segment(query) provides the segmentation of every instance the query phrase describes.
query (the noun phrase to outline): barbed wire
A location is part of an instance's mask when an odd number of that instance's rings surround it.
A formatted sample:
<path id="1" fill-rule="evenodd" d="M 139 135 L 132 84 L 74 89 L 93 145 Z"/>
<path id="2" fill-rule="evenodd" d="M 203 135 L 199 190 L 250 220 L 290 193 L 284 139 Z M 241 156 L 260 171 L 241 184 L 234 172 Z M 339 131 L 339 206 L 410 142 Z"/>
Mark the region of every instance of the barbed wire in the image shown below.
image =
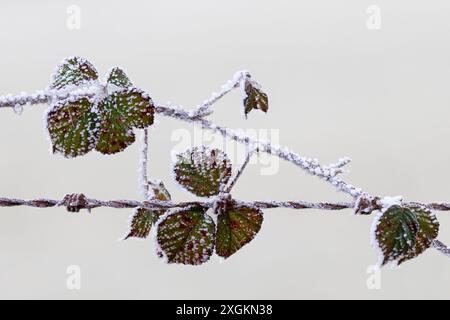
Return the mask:
<path id="1" fill-rule="evenodd" d="M 322 166 L 317 159 L 304 157 L 286 148 L 273 145 L 269 142 L 263 142 L 252 139 L 248 136 L 241 135 L 235 131 L 226 127 L 220 126 L 206 119 L 205 116 L 210 115 L 212 105 L 236 88 L 240 78 L 245 76 L 246 72 L 239 72 L 237 78 L 222 87 L 221 91 L 214 94 L 193 110 L 189 110 L 176 105 L 166 104 L 155 104 L 156 113 L 200 126 L 205 129 L 218 133 L 227 138 L 243 144 L 257 152 L 263 152 L 278 157 L 296 165 L 308 173 L 318 177 L 334 186 L 340 191 L 352 196 L 355 202 L 317 202 L 295 201 L 242 201 L 232 200 L 235 206 L 249 206 L 261 209 L 279 208 L 302 209 L 315 209 L 333 211 L 351 209 L 360 214 L 365 214 L 363 210 L 357 212 L 358 201 L 363 195 L 367 199 L 379 199 L 348 183 L 337 176 L 342 172 L 341 168 L 350 162 L 350 158 L 341 158 L 337 163 L 326 166 Z M 10 207 L 25 206 L 37 208 L 65 207 L 68 211 L 77 212 L 83 209 L 91 210 L 95 208 L 105 207 L 121 209 L 142 207 L 148 209 L 160 209 L 183 208 L 195 206 L 200 206 L 206 208 L 212 208 L 219 200 L 215 199 L 204 201 L 194 201 L 180 202 L 153 200 L 140 201 L 130 200 L 101 200 L 88 198 L 81 194 L 69 194 L 60 200 L 41 198 L 28 200 L 0 197 L 0 207 Z M 0 108 L 8 108 L 19 109 L 25 105 L 43 104 L 76 96 L 85 96 L 90 97 L 95 96 L 97 88 L 87 89 L 74 92 L 49 90 L 42 90 L 30 95 L 23 93 L 16 96 L 9 95 L 0 97 Z M 433 210 L 444 211 L 450 211 L 450 203 L 441 202 L 427 203 L 410 202 L 403 204 L 420 205 Z M 432 241 L 432 247 L 450 257 L 450 248 L 437 239 Z M 377 201 L 370 201 L 366 204 L 376 211 L 381 208 Z M 146 179 L 146 173 L 142 172 L 143 178 Z"/>

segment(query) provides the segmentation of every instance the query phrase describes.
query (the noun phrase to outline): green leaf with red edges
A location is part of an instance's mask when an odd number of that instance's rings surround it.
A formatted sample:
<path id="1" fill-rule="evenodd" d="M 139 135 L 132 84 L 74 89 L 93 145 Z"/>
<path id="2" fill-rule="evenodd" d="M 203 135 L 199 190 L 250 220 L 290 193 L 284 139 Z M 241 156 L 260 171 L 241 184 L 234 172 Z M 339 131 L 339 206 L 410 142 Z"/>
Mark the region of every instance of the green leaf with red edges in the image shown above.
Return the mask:
<path id="1" fill-rule="evenodd" d="M 215 224 L 211 217 L 205 213 L 207 211 L 203 208 L 193 208 L 174 211 L 168 214 L 166 218 L 159 223 L 157 233 L 157 239 L 159 247 L 159 255 L 165 258 L 168 263 L 175 263 L 191 265 L 198 265 L 208 261 L 214 250 L 215 234 Z"/>
<path id="2" fill-rule="evenodd" d="M 58 67 L 51 77 L 50 89 L 61 89 L 65 88 L 69 86 L 77 86 L 91 82 L 98 79 L 98 75 L 97 71 L 93 65 L 88 61 L 80 57 L 70 57 L 65 59 Z"/>
<path id="3" fill-rule="evenodd" d="M 221 150 L 202 147 L 195 147 L 185 152 L 177 155 L 177 161 L 174 167 L 174 172 L 175 178 L 183 187 L 197 196 L 208 197 L 219 194 L 221 186 L 225 186 L 231 175 L 231 164 L 225 153 Z"/>
<path id="4" fill-rule="evenodd" d="M 153 124 L 154 116 L 154 108 L 153 103 L 149 96 L 142 91 L 134 88 L 124 89 L 112 93 L 98 103 L 97 107 L 101 116 L 101 128 L 96 150 L 104 154 L 113 154 L 122 151 L 136 140 L 133 132 L 133 128 L 145 128 Z"/>
<path id="5" fill-rule="evenodd" d="M 216 252 L 219 256 L 227 258 L 236 252 L 252 240 L 260 230 L 263 220 L 263 214 L 261 210 L 254 208 L 243 207 L 239 208 L 231 208 L 218 215 L 216 242 Z"/>
<path id="6" fill-rule="evenodd" d="M 426 208 L 415 206 L 392 205 L 378 216 L 373 225 L 375 243 L 380 250 L 382 266 L 392 261 L 399 264 L 416 257 L 430 247 L 433 240 L 437 237 L 439 229 L 439 224 L 433 212 Z"/>
<path id="7" fill-rule="evenodd" d="M 51 139 L 53 152 L 58 152 L 70 158 L 86 154 L 95 147 L 99 133 L 99 124 L 100 118 L 96 112 L 92 111 L 92 104 L 90 100 L 86 98 L 80 98 L 78 99 L 71 99 L 60 101 L 51 107 L 47 113 L 46 118 L 48 131 Z"/>

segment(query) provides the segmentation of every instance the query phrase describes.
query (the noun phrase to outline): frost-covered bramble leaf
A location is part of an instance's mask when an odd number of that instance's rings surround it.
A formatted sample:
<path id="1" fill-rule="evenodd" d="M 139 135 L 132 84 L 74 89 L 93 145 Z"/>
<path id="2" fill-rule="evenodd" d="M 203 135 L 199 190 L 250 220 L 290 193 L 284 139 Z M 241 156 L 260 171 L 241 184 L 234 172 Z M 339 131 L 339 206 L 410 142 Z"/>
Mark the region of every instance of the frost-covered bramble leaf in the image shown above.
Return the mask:
<path id="1" fill-rule="evenodd" d="M 141 238 L 147 238 L 150 232 L 151 228 L 157 221 L 162 214 L 164 214 L 164 210 L 151 210 L 143 208 L 136 208 L 133 213 L 130 220 L 129 230 L 126 235 L 124 239 L 127 239 L 132 237 Z"/>
<path id="2" fill-rule="evenodd" d="M 149 96 L 140 90 L 134 88 L 129 89 L 123 89 L 112 93 L 98 103 L 97 107 L 101 116 L 101 128 L 96 150 L 104 154 L 113 154 L 122 151 L 136 140 L 133 132 L 133 128 L 145 128 L 153 124 L 154 114 L 154 108 L 153 103 Z"/>
<path id="3" fill-rule="evenodd" d="M 398 264 L 416 257 L 430 247 L 432 241 L 437 237 L 439 229 L 439 224 L 435 217 L 434 213 L 427 209 L 422 207 L 409 207 L 398 205 L 393 205 L 380 214 L 374 222 L 373 230 L 376 243 L 380 249 L 382 265 L 392 262 L 397 262 Z"/>
<path id="4" fill-rule="evenodd" d="M 128 126 L 143 129 L 153 124 L 154 116 L 154 107 L 151 98 L 144 92 L 136 88 L 127 88 L 114 92 L 109 95 L 99 103 L 98 107 L 102 115 L 102 119 L 106 118 L 114 121 L 118 121 Z"/>
<path id="5" fill-rule="evenodd" d="M 107 80 L 107 84 L 113 85 L 122 88 L 128 88 L 133 86 L 132 82 L 129 79 L 125 72 L 121 69 L 117 67 L 114 67 L 110 72 L 108 77 Z"/>
<path id="6" fill-rule="evenodd" d="M 255 208 L 245 207 L 233 208 L 218 215 L 216 241 L 216 252 L 220 257 L 228 258 L 252 240 L 260 230 L 263 220 L 263 214 L 261 210 Z"/>
<path id="7" fill-rule="evenodd" d="M 189 191 L 198 196 L 207 197 L 219 194 L 221 186 L 225 186 L 231 175 L 231 164 L 225 153 L 220 150 L 207 148 L 203 147 L 195 147 L 181 154 L 177 154 L 177 161 L 174 168 L 175 179 L 185 188 Z"/>
<path id="8" fill-rule="evenodd" d="M 62 89 L 68 86 L 73 85 L 80 85 L 98 79 L 98 75 L 97 71 L 93 65 L 88 61 L 82 58 L 78 57 L 71 57 L 63 60 L 63 62 L 59 65 L 57 69 L 53 74 L 51 78 L 50 89 Z"/>
<path id="9" fill-rule="evenodd" d="M 168 263 L 176 263 L 192 265 L 198 265 L 208 261 L 214 250 L 215 234 L 215 225 L 213 219 L 205 213 L 207 211 L 203 208 L 194 208 L 190 209 L 185 209 L 171 213 L 162 221 L 158 224 L 157 239 L 160 251 L 159 254 L 166 259 Z"/>
<path id="10" fill-rule="evenodd" d="M 92 110 L 92 102 L 88 99 L 84 97 L 73 100 L 70 99 L 58 102 L 50 108 L 47 114 L 47 128 L 51 139 L 53 152 L 58 152 L 67 157 L 74 157 L 86 154 L 95 147 L 99 131 L 99 117 L 97 113 Z"/>
<path id="11" fill-rule="evenodd" d="M 153 225 L 155 225 L 158 220 L 162 215 L 166 213 L 166 209 L 156 210 L 152 210 L 140 207 L 135 209 L 131 217 L 129 226 L 129 230 L 126 235 L 124 239 L 127 239 L 131 237 L 143 238 L 147 238 Z M 162 201 L 170 201 L 171 197 L 168 191 L 165 187 L 162 181 L 158 180 L 152 180 L 148 182 L 149 188 L 153 195 L 150 199 L 154 199 Z"/>
<path id="12" fill-rule="evenodd" d="M 267 94 L 262 91 L 260 86 L 257 82 L 250 79 L 251 78 L 246 78 L 243 82 L 243 104 L 244 112 L 245 116 L 254 109 L 258 109 L 266 113 L 268 110 L 268 98 Z"/>

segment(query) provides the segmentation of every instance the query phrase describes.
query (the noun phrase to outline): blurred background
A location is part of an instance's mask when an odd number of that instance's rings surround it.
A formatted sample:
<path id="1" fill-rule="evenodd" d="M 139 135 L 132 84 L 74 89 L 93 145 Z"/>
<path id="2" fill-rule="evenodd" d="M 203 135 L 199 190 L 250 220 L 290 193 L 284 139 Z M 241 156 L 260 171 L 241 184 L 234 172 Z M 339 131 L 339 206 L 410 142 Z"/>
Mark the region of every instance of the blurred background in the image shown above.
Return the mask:
<path id="1" fill-rule="evenodd" d="M 406 200 L 431 201 L 449 200 L 450 83 L 450 2 L 443 0 L 420 1 L 352 0 L 342 2 L 327 0 L 303 1 L 230 0 L 225 2 L 207 0 L 179 1 L 19 1 L 5 0 L 0 3 L 0 95 L 34 91 L 45 88 L 54 69 L 64 57 L 74 55 L 85 57 L 95 65 L 102 77 L 112 65 L 124 67 L 133 82 L 147 91 L 159 103 L 171 102 L 192 107 L 203 101 L 239 70 L 248 69 L 269 95 L 270 109 L 268 115 L 254 110 L 245 121 L 240 113 L 239 92 L 233 92 L 217 104 L 211 119 L 220 124 L 268 138 L 305 156 L 316 157 L 325 164 L 349 155 L 353 160 L 344 179 L 375 195 L 402 195 Z M 167 265 L 156 259 L 151 239 L 119 241 L 126 231 L 130 210 L 96 209 L 91 213 L 68 214 L 64 209 L 20 208 L 0 208 L 0 298 L 52 298 L 69 299 L 94 298 L 181 299 L 213 298 L 232 299 L 369 298 L 450 298 L 450 259 L 432 249 L 398 268 L 383 268 L 380 275 L 371 268 L 377 261 L 376 251 L 371 247 L 369 233 L 373 216 L 352 216 L 351 211 L 330 212 L 280 209 L 266 210 L 262 229 L 254 241 L 226 261 L 215 258 L 200 267 Z M 0 110 L 0 196 L 24 198 L 48 197 L 60 199 L 67 193 L 81 192 L 96 199 L 141 199 L 137 185 L 139 142 L 115 156 L 104 156 L 93 152 L 84 157 L 68 160 L 50 153 L 50 145 L 43 124 L 44 105 L 26 107 L 21 117 L 9 110 Z M 235 196 L 244 200 L 261 199 L 325 201 L 350 199 L 322 181 L 283 161 L 265 159 L 251 164 L 234 189 Z M 203 142 L 191 125 L 159 116 L 150 133 L 150 175 L 163 180 L 176 201 L 192 199 L 190 194 L 176 187 L 170 172 L 171 152 L 194 142 L 224 145 L 220 137 L 210 137 Z M 450 244 L 450 214 L 438 213 L 441 226 L 440 239 Z M 73 266 L 81 272 L 80 288 L 73 290 L 67 285 Z M 379 286 L 370 285 L 375 275 Z M 231 155 L 236 166 L 240 157 Z"/>

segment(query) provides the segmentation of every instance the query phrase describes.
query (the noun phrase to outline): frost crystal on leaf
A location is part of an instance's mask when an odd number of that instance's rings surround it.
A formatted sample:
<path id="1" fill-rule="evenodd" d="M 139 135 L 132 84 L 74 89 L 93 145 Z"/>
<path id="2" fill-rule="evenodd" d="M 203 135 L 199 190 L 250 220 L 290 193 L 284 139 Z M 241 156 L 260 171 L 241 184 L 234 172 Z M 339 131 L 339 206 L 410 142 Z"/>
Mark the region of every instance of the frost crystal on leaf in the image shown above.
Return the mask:
<path id="1" fill-rule="evenodd" d="M 165 219 L 158 224 L 157 239 L 161 256 L 165 257 L 168 263 L 177 263 L 191 265 L 198 265 L 208 261 L 214 250 L 215 232 L 215 225 L 213 220 L 210 216 L 206 214 L 204 208 L 193 208 L 179 211 L 173 214 L 168 215 Z"/>
<path id="2" fill-rule="evenodd" d="M 88 61 L 82 58 L 78 57 L 71 57 L 65 59 L 57 68 L 51 78 L 50 89 L 62 89 L 68 86 L 75 86 L 87 83 L 98 79 L 98 75 L 97 71 L 92 64 Z"/>
<path id="3" fill-rule="evenodd" d="M 195 147 L 181 154 L 177 154 L 177 161 L 174 167 L 175 178 L 184 188 L 198 196 L 207 197 L 217 195 L 220 191 L 221 187 L 226 185 L 231 175 L 231 164 L 225 153 L 220 150 L 207 148 L 203 147 Z"/>
<path id="4" fill-rule="evenodd" d="M 246 244 L 252 240 L 260 230 L 263 220 L 263 212 L 255 208 L 241 207 L 243 208 L 233 208 L 218 215 L 216 241 L 216 252 L 219 256 L 227 258 L 236 252 Z"/>
<path id="5" fill-rule="evenodd" d="M 111 70 L 107 79 L 107 83 L 108 85 L 112 85 L 121 88 L 128 88 L 134 85 L 131 82 L 126 74 L 121 68 L 116 67 Z"/>
<path id="6" fill-rule="evenodd" d="M 154 108 L 153 103 L 149 96 L 143 92 L 135 88 L 125 89 L 114 92 L 98 103 L 97 107 L 101 116 L 101 128 L 96 150 L 104 154 L 113 154 L 122 151 L 136 140 L 133 132 L 133 128 L 145 128 L 153 124 L 154 116 Z"/>
<path id="7" fill-rule="evenodd" d="M 380 250 L 381 255 L 380 259 L 380 263 L 384 265 L 390 262 L 396 262 L 400 264 L 403 262 L 416 257 L 430 247 L 433 240 L 437 237 L 439 229 L 439 224 L 433 212 L 423 207 L 410 206 L 408 207 L 395 204 L 382 211 L 374 222 L 372 229 L 375 243 Z"/>
<path id="8" fill-rule="evenodd" d="M 70 99 L 58 102 L 50 108 L 47 114 L 47 128 L 51 138 L 53 152 L 58 152 L 67 157 L 74 157 L 86 154 L 94 148 L 98 137 L 99 116 L 91 108 L 92 104 L 90 100 L 86 98 L 80 98 L 74 100 Z"/>

